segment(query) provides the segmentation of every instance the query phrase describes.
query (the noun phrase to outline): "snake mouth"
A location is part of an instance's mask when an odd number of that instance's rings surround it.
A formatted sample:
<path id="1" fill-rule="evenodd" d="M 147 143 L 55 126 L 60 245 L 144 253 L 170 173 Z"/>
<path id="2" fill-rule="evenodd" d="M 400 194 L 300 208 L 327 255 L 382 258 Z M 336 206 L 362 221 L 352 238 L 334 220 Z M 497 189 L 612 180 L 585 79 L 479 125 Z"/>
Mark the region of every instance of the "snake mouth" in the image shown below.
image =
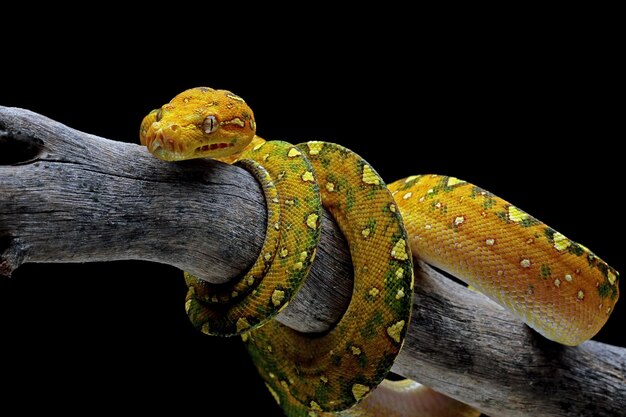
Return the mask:
<path id="1" fill-rule="evenodd" d="M 216 150 L 230 148 L 228 147 L 232 147 L 235 145 L 233 143 L 229 143 L 219 142 L 220 143 L 215 143 L 207 144 L 200 146 L 196 147 L 194 151 L 194 155 L 198 155 L 201 156 L 206 155 L 206 154 Z"/>
<path id="2" fill-rule="evenodd" d="M 204 143 L 194 140 L 186 140 L 180 134 L 178 130 L 167 128 L 160 128 L 149 133 L 145 139 L 145 143 L 150 153 L 160 159 L 168 161 L 178 161 L 182 160 L 208 157 L 213 158 L 223 156 L 232 153 L 231 148 L 235 147 L 235 143 L 224 142 Z"/>

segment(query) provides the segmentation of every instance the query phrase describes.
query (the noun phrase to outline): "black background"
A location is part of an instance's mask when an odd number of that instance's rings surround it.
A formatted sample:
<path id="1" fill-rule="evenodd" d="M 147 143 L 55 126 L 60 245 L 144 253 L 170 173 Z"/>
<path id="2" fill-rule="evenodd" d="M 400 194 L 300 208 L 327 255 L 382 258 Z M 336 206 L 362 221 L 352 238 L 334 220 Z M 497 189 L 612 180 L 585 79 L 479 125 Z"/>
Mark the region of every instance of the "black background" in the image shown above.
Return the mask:
<path id="1" fill-rule="evenodd" d="M 123 22 L 141 29 L 139 34 L 129 35 L 112 19 L 101 28 L 106 35 L 92 34 L 91 23 L 74 26 L 46 26 L 34 42 L 4 39 L 0 105 L 28 108 L 80 130 L 121 141 L 135 142 L 142 115 L 187 88 L 203 85 L 230 90 L 243 97 L 254 110 L 260 136 L 290 141 L 325 140 L 343 144 L 365 157 L 387 181 L 418 173 L 449 174 L 473 182 L 514 203 L 576 241 L 583 243 L 621 272 L 626 270 L 623 256 L 624 216 L 621 202 L 623 155 L 617 141 L 623 139 L 622 113 L 617 111 L 617 68 L 610 25 L 590 28 L 578 23 L 552 30 L 551 22 L 524 21 L 509 29 L 509 21 L 491 27 L 469 24 L 458 29 L 444 18 L 426 30 L 417 22 L 401 22 L 386 28 L 379 24 L 402 16 L 371 16 L 357 29 L 331 33 L 332 23 L 306 26 L 306 37 L 294 37 L 295 23 L 264 38 L 266 27 L 254 27 L 240 40 L 234 27 L 214 28 L 208 23 L 197 32 L 185 32 L 183 26 L 169 29 L 140 20 Z M 191 329 L 183 310 L 185 288 L 180 270 L 163 265 L 127 261 L 76 265 L 28 264 L 19 268 L 11 280 L 0 280 L 0 350 L 2 378 L 8 382 L 0 407 L 17 406 L 24 410 L 77 412 L 102 411 L 198 410 L 207 415 L 241 415 L 261 411 L 267 416 L 282 415 L 255 372 L 239 340 L 208 338 Z M 619 324 L 626 320 L 623 301 L 597 339 L 626 347 Z"/>

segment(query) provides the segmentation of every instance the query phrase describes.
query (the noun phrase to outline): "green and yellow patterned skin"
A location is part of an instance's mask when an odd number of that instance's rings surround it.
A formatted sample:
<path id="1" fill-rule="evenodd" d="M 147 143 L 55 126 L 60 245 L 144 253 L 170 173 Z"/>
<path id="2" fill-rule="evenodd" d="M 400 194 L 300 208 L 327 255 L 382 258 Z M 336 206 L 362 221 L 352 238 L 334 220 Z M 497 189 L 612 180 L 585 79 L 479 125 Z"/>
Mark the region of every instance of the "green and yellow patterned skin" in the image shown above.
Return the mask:
<path id="1" fill-rule="evenodd" d="M 618 273 L 585 247 L 573 241 L 506 201 L 476 186 L 453 177 L 434 175 L 424 175 L 406 178 L 389 185 L 403 215 L 414 253 L 420 258 L 460 278 L 491 299 L 514 313 L 523 321 L 548 339 L 570 346 L 577 345 L 595 335 L 606 322 L 618 298 Z"/>
<path id="2" fill-rule="evenodd" d="M 398 210 L 390 192 L 371 166 L 351 151 L 338 145 L 321 142 L 309 142 L 298 146 L 311 161 L 317 175 L 324 205 L 336 220 L 349 245 L 354 269 L 353 297 L 341 320 L 330 330 L 322 335 L 301 334 L 275 321 L 271 321 L 262 327 L 243 335 L 251 356 L 270 391 L 289 416 L 314 416 L 323 411 L 340 411 L 350 407 L 363 398 L 384 379 L 401 347 L 409 322 L 413 285 L 413 266 L 407 236 Z"/>
<path id="3" fill-rule="evenodd" d="M 378 389 L 399 351 L 408 328 L 413 288 L 412 255 L 450 272 L 506 308 L 544 336 L 565 345 L 576 345 L 590 338 L 605 324 L 617 301 L 619 274 L 585 247 L 570 240 L 513 205 L 476 186 L 453 177 L 434 175 L 417 175 L 386 185 L 368 163 L 345 147 L 325 142 L 309 142 L 295 146 L 282 142 L 267 142 L 255 135 L 254 115 L 242 99 L 227 91 L 199 88 L 185 91 L 144 119 L 140 132 L 141 142 L 158 158 L 170 161 L 209 157 L 240 164 L 254 174 L 264 189 L 268 210 L 267 236 L 258 260 L 245 275 L 226 285 L 214 286 L 185 273 L 189 289 L 185 306 L 193 324 L 206 334 L 241 335 L 271 394 L 289 416 L 359 416 L 416 414 L 474 416 L 480 413 L 453 401 L 432 401 L 433 391 L 403 384 L 386 382 Z M 313 261 L 319 237 L 322 204 L 333 215 L 349 243 L 354 269 L 354 291 L 349 307 L 337 325 L 322 335 L 302 334 L 271 320 L 297 292 Z M 429 402 L 437 406 L 424 409 Z"/>

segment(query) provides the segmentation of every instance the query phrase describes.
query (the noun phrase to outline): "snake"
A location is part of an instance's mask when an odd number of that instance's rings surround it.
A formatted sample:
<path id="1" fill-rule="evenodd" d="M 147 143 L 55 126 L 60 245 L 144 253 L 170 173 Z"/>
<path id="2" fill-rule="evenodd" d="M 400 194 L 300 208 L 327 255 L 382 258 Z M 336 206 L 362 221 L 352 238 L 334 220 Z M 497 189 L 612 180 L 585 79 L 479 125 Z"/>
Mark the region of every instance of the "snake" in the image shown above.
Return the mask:
<path id="1" fill-rule="evenodd" d="M 478 411 L 409 380 L 392 382 L 385 378 L 401 348 L 410 323 L 413 286 L 413 257 L 451 274 L 500 305 L 547 339 L 573 347 L 593 337 L 607 321 L 619 297 L 619 273 L 586 247 L 570 239 L 514 205 L 473 184 L 452 176 L 432 174 L 414 175 L 386 184 L 374 168 L 356 153 L 338 144 L 317 140 L 295 145 L 282 141 L 267 141 L 257 135 L 254 113 L 243 99 L 227 90 L 199 87 L 181 92 L 168 103 L 146 114 L 140 126 L 140 142 L 156 157 L 168 163 L 206 157 L 241 166 L 255 177 L 264 192 L 267 213 L 266 236 L 257 259 L 247 272 L 225 284 L 212 284 L 185 272 L 188 289 L 184 307 L 192 325 L 207 335 L 240 336 L 271 395 L 289 417 L 433 415 L 479 416 Z M 317 334 L 302 334 L 274 320 L 300 289 L 314 261 L 325 208 L 331 215 L 348 241 L 354 272 L 353 294 L 345 313 L 329 331 Z"/>

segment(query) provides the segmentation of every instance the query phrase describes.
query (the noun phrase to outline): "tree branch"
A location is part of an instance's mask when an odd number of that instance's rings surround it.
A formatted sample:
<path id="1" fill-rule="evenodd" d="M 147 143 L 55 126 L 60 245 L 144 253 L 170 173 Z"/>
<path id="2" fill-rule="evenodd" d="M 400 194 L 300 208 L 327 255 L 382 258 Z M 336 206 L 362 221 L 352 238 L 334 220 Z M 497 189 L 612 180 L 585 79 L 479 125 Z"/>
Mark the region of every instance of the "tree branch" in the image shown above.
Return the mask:
<path id="1" fill-rule="evenodd" d="M 8 275 L 23 262 L 75 262 L 138 259 L 170 264 L 193 273 L 210 282 L 225 282 L 246 270 L 256 258 L 264 238 L 265 206 L 261 189 L 249 173 L 237 167 L 206 160 L 166 163 L 153 158 L 141 146 L 116 142 L 82 133 L 26 110 L 0 107 L 0 274 Z M 616 416 L 626 408 L 626 349 L 590 341 L 572 349 L 543 340 L 507 312 L 484 298 L 445 278 L 427 266 L 416 267 L 413 319 L 405 345 L 393 368 L 395 372 L 414 379 L 492 415 L 523 416 Z M 351 264 L 346 244 L 332 219 L 326 215 L 323 237 L 308 281 L 278 320 L 301 331 L 324 331 L 345 311 L 352 289 Z"/>

